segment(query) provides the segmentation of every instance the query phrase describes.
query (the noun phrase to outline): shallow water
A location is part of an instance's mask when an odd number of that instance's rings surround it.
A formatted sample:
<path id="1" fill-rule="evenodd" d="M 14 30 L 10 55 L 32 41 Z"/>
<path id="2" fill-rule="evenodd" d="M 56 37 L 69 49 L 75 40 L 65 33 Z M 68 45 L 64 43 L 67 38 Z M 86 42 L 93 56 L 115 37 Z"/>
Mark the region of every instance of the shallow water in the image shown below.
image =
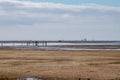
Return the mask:
<path id="1" fill-rule="evenodd" d="M 42 80 L 44 79 L 36 78 L 0 78 L 0 80 Z"/>
<path id="2" fill-rule="evenodd" d="M 90 42 L 84 43 L 80 42 L 82 43 L 47 43 L 48 46 L 63 45 L 120 45 L 120 42 Z M 23 44 L 19 43 L 14 43 L 16 44 L 12 43 L 4 43 L 5 46 L 26 46 L 26 43 Z M 37 45 L 42 46 L 42 44 L 40 43 Z M 33 46 L 33 44 L 30 44 L 30 46 Z"/>
<path id="3" fill-rule="evenodd" d="M 18 79 L 15 80 L 42 80 L 44 79 L 36 78 L 20 78 Z"/>
<path id="4" fill-rule="evenodd" d="M 59 51 L 71 51 L 84 50 L 120 50 L 120 48 L 115 47 L 117 48 L 112 47 L 114 48 L 89 48 L 91 47 L 87 48 L 83 48 L 71 47 L 72 48 L 66 47 L 61 48 L 63 47 L 15 47 L 15 49 L 28 50 L 39 50 L 52 51 L 50 50 Z"/>
<path id="5" fill-rule="evenodd" d="M 120 50 L 120 49 L 97 49 L 85 48 L 67 48 L 55 47 L 38 47 L 38 49 L 49 50 L 63 50 L 67 51 L 68 50 L 69 51 L 70 50 L 74 51 L 79 50 Z"/>
<path id="6" fill-rule="evenodd" d="M 120 50 L 120 49 L 87 49 L 75 48 L 61 48 L 64 50 L 70 50 L 74 51 L 79 50 Z"/>
<path id="7" fill-rule="evenodd" d="M 20 78 L 18 79 L 16 80 L 42 80 L 44 79 L 36 78 Z"/>

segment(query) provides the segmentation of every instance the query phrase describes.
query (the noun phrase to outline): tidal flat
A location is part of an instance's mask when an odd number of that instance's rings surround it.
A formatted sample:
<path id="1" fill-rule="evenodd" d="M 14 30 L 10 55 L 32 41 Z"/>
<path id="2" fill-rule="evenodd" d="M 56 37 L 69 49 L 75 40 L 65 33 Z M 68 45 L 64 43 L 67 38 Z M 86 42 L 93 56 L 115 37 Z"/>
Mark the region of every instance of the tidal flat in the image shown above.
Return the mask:
<path id="1" fill-rule="evenodd" d="M 90 50 L 84 51 L 86 50 L 76 51 L 48 51 L 30 50 L 0 50 L 0 77 L 7 77 L 16 79 L 17 78 L 29 78 L 36 77 L 45 80 L 85 80 L 89 79 L 92 80 L 110 80 L 118 78 L 120 78 L 120 51 L 112 50 L 96 50 L 94 51 Z"/>

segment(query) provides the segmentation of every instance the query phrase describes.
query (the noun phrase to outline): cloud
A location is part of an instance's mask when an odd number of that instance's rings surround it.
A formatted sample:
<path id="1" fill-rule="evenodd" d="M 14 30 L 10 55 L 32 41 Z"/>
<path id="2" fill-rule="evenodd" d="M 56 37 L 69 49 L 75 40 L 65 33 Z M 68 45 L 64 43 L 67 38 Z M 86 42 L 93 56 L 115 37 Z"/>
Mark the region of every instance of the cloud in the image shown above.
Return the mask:
<path id="1" fill-rule="evenodd" d="M 108 33 L 115 35 L 117 34 L 119 37 L 118 33 L 114 33 L 113 33 L 115 29 L 116 31 L 117 32 L 118 28 L 120 30 L 119 25 L 120 27 L 120 7 L 106 6 L 95 4 L 91 4 L 73 5 L 65 5 L 67 4 L 40 2 L 39 3 L 33 2 L 24 1 L 10 0 L 0 0 L 0 27 L 2 30 L 0 30 L 1 34 L 2 32 L 2 31 L 6 32 L 8 28 L 11 32 L 12 32 L 10 36 L 12 36 L 12 34 L 18 34 L 22 33 L 18 30 L 20 29 L 25 34 L 27 33 L 32 34 L 32 33 L 37 34 L 42 34 L 46 32 L 47 30 L 46 36 L 47 38 L 50 32 L 51 34 L 52 35 L 57 36 L 57 34 L 55 35 L 54 33 L 60 32 L 63 31 L 62 33 L 64 34 L 76 35 L 76 39 L 79 35 L 77 34 L 87 34 L 87 36 L 90 32 L 91 35 L 88 36 L 91 36 L 94 34 L 94 30 L 99 31 L 100 32 L 97 32 L 95 33 L 99 35 L 101 34 L 100 31 L 100 29 L 103 34 L 103 31 L 108 31 Z M 24 36 L 24 37 L 25 38 L 27 36 Z M 65 35 L 67 36 L 69 35 Z M 14 32 L 15 31 L 17 32 Z M 15 36 L 14 37 L 15 39 Z M 31 38 L 32 40 L 32 37 Z"/>

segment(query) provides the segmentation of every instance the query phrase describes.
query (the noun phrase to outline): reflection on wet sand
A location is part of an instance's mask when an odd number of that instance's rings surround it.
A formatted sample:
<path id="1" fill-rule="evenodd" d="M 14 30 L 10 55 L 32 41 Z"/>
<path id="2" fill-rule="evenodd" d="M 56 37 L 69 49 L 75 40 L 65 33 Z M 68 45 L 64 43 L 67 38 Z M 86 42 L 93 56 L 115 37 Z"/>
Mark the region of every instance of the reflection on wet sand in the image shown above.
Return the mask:
<path id="1" fill-rule="evenodd" d="M 7 78 L 0 78 L 0 80 L 42 80 L 44 79 L 36 78 L 11 78 L 5 77 Z"/>

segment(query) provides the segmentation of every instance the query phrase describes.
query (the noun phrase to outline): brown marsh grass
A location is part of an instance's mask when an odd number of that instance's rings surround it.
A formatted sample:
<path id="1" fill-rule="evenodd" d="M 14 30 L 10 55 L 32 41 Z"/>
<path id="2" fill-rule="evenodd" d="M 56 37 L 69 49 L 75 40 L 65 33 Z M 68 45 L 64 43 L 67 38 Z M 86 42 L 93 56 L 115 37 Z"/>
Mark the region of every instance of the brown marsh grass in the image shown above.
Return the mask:
<path id="1" fill-rule="evenodd" d="M 104 80 L 115 79 L 120 80 L 116 78 L 119 77 L 120 77 L 120 51 L 103 51 L 105 50 L 97 51 L 43 51 L 25 50 L 0 50 L 0 76 L 5 76 L 14 78 L 23 77 L 40 77 L 50 80 L 77 80 L 81 79 L 100 80 Z"/>

